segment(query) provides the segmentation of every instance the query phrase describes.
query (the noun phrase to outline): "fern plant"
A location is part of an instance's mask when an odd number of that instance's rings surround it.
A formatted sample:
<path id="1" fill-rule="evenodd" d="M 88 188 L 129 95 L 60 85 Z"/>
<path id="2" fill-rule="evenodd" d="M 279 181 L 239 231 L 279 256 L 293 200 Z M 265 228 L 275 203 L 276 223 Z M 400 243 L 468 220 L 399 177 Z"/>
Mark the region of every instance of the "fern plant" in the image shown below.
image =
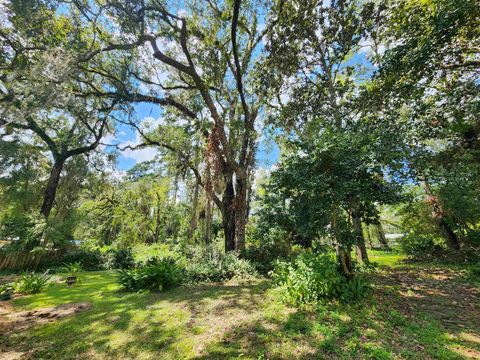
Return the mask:
<path id="1" fill-rule="evenodd" d="M 176 262 L 173 258 L 153 258 L 148 260 L 144 266 L 130 270 L 127 269 L 119 270 L 119 281 L 123 288 L 129 291 L 152 290 L 160 291 L 169 289 L 180 284 L 182 279 L 183 270 Z"/>

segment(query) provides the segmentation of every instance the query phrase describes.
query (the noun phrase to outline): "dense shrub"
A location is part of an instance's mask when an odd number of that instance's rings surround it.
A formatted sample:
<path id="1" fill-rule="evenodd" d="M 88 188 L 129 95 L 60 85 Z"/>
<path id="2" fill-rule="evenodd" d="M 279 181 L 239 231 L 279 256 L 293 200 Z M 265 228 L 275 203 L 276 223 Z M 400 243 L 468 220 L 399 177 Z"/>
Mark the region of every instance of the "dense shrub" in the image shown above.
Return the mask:
<path id="1" fill-rule="evenodd" d="M 129 270 L 127 269 L 119 270 L 119 281 L 123 288 L 129 291 L 150 290 L 165 290 L 173 287 L 181 283 L 183 270 L 173 258 L 152 258 L 144 265 L 135 269 Z"/>
<path id="2" fill-rule="evenodd" d="M 272 276 L 274 283 L 278 286 L 283 302 L 293 305 L 298 305 L 314 303 L 325 300 L 334 298 L 349 301 L 354 301 L 359 299 L 365 295 L 369 287 L 365 281 L 361 278 L 355 278 L 349 281 L 339 273 L 335 255 L 332 253 L 322 253 L 318 254 L 306 252 L 299 255 L 290 262 L 284 261 L 277 261 Z"/>
<path id="3" fill-rule="evenodd" d="M 50 278 L 46 273 L 41 275 L 33 273 L 26 273 L 22 274 L 21 278 L 13 283 L 12 288 L 15 293 L 28 294 L 33 294 L 37 293 L 41 291 L 49 284 Z"/>
<path id="4" fill-rule="evenodd" d="M 103 269 L 129 269 L 135 265 L 131 249 L 122 249 L 108 248 L 102 252 L 96 249 L 76 249 L 67 251 L 62 258 L 44 265 L 44 267 L 52 268 L 53 267 L 62 267 L 66 264 L 71 264 L 80 263 L 83 270 L 92 271 Z"/>
<path id="5" fill-rule="evenodd" d="M 409 233 L 401 240 L 400 245 L 402 249 L 405 254 L 420 257 L 425 256 L 423 255 L 433 256 L 442 252 L 446 248 L 441 245 L 441 241 L 435 240 L 434 236 L 421 234 Z"/>
<path id="6" fill-rule="evenodd" d="M 61 269 L 62 272 L 66 273 L 75 274 L 83 271 L 83 267 L 81 263 L 79 262 L 73 262 L 75 263 L 64 264 L 64 265 Z"/>
<path id="7" fill-rule="evenodd" d="M 466 278 L 470 281 L 476 283 L 480 283 L 480 262 L 478 262 L 478 263 L 470 267 L 467 271 Z"/>
<path id="8" fill-rule="evenodd" d="M 66 263 L 68 264 L 73 263 L 77 263 L 77 262 L 81 264 L 83 269 L 90 271 L 94 270 L 98 270 L 102 268 L 103 260 L 102 254 L 98 250 L 75 249 L 76 250 L 71 250 L 66 253 L 62 259 L 62 263 Z"/>
<path id="9" fill-rule="evenodd" d="M 257 276 L 258 274 L 253 265 L 247 260 L 239 258 L 237 254 L 233 253 L 225 253 L 212 246 L 196 248 L 186 255 L 187 259 L 185 266 L 187 280 L 191 282 L 211 282 L 224 281 L 232 279 L 245 279 Z"/>
<path id="10" fill-rule="evenodd" d="M 275 261 L 279 259 L 287 259 L 291 254 L 291 246 L 287 240 L 287 234 L 277 229 L 270 229 L 264 232 L 255 229 L 251 231 L 253 235 L 249 239 L 249 245 L 243 254 L 246 259 L 248 259 L 261 274 L 266 275 L 273 270 Z"/>
<path id="11" fill-rule="evenodd" d="M 123 249 L 119 249 L 111 248 L 106 251 L 102 256 L 102 267 L 105 269 L 129 269 L 134 267 L 135 263 L 133 255 L 132 250 L 127 248 Z"/>

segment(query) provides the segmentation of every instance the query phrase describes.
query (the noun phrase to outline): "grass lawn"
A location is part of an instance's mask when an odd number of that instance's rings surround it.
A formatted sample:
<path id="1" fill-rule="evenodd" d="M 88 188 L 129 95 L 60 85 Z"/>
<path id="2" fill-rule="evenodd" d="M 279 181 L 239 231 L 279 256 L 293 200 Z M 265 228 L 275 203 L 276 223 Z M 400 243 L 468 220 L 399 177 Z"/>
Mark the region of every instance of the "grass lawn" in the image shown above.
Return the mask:
<path id="1" fill-rule="evenodd" d="M 377 265 L 382 265 L 391 267 L 395 267 L 402 266 L 402 261 L 406 259 L 406 255 L 399 253 L 401 252 L 395 251 L 371 250 L 369 250 L 368 253 L 370 261 L 379 264 Z"/>
<path id="2" fill-rule="evenodd" d="M 480 321 L 479 290 L 465 280 L 464 271 L 457 268 L 406 266 L 399 265 L 400 256 L 376 252 L 371 254 L 372 260 L 382 264 L 396 265 L 393 269 L 382 265 L 374 275 L 374 294 L 363 303 L 349 306 L 335 303 L 297 310 L 281 304 L 267 282 L 262 280 L 246 284 L 230 283 L 178 288 L 164 293 L 125 293 L 119 291 L 115 272 L 102 271 L 82 273 L 82 283 L 70 288 L 63 284 L 56 284 L 40 294 L 21 297 L 12 301 L 13 311 L 41 308 L 73 302 L 92 302 L 91 309 L 66 318 L 24 330 L 2 334 L 0 342 L 0 358 L 67 359 L 222 359 L 235 358 L 258 359 L 457 359 L 480 357 Z"/>

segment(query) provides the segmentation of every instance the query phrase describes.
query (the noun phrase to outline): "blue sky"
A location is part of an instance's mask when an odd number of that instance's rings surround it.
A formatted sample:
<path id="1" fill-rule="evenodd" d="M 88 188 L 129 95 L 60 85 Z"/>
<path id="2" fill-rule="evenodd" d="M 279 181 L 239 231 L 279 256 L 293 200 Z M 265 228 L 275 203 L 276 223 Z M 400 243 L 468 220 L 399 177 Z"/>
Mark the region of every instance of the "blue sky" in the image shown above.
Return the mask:
<path id="1" fill-rule="evenodd" d="M 260 140 L 256 158 L 258 167 L 270 169 L 272 165 L 277 164 L 280 154 L 279 146 L 272 141 Z M 155 148 L 133 151 L 129 150 L 124 152 L 120 152 L 117 162 L 117 166 L 118 170 L 126 171 L 138 163 L 150 159 L 155 153 Z M 137 139 L 137 135 L 136 130 L 129 126 L 121 124 L 117 126 L 116 136 L 106 143 L 125 144 L 133 144 Z M 158 105 L 143 103 L 135 106 L 136 117 L 141 120 L 150 117 L 156 119 L 160 118 L 162 114 L 162 110 Z"/>

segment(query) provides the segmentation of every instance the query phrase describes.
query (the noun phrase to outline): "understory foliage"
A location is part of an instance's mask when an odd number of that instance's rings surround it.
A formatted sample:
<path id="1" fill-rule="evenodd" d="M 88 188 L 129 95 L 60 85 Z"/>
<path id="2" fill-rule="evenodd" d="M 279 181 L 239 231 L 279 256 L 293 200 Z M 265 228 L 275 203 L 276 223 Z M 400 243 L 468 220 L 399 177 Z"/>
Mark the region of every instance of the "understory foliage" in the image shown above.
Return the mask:
<path id="1" fill-rule="evenodd" d="M 339 299 L 346 302 L 351 301 L 355 302 L 366 296 L 370 289 L 369 283 L 360 276 L 351 279 L 347 279 L 339 273 L 335 254 L 330 252 L 322 253 L 303 252 L 290 262 L 284 261 L 278 261 L 272 273 L 273 282 L 277 285 L 282 301 L 289 304 L 298 306 L 308 304 L 312 304 L 333 299 Z"/>
<path id="2" fill-rule="evenodd" d="M 213 244 L 207 247 L 194 247 L 185 253 L 173 252 L 173 257 L 151 257 L 144 261 L 137 263 L 133 269 L 127 269 L 119 270 L 120 275 L 119 281 L 125 289 L 129 291 L 150 290 L 154 291 L 165 290 L 184 283 L 194 283 L 217 282 L 232 280 L 244 280 L 256 277 L 258 274 L 255 268 L 250 261 L 241 258 L 235 253 L 226 253 L 218 249 L 218 246 Z"/>
<path id="3" fill-rule="evenodd" d="M 46 273 L 42 274 L 38 274 L 33 272 L 31 273 L 25 273 L 21 275 L 20 279 L 16 280 L 13 284 L 7 285 L 7 289 L 9 286 L 14 293 L 23 294 L 33 294 L 37 293 L 41 291 L 49 285 L 50 281 L 50 277 Z"/>
<path id="4" fill-rule="evenodd" d="M 86 270 L 98 270 L 103 269 L 107 270 L 114 269 L 125 269 L 132 268 L 135 264 L 132 252 L 132 250 L 128 248 L 115 248 L 107 247 L 104 249 L 77 249 L 66 252 L 65 256 L 63 258 L 63 263 L 79 263 Z"/>
<path id="5" fill-rule="evenodd" d="M 135 263 L 133 255 L 131 249 L 125 248 L 124 249 L 120 248 L 121 249 L 110 249 L 106 251 L 103 255 L 103 259 L 102 264 L 103 268 L 108 269 L 129 269 L 134 267 Z"/>
<path id="6" fill-rule="evenodd" d="M 232 279 L 246 279 L 257 276 L 257 272 L 251 262 L 245 259 L 240 258 L 237 254 L 232 252 L 226 253 L 220 250 L 215 246 L 209 246 L 207 247 L 198 247 L 193 249 L 185 254 L 185 264 L 186 278 L 191 282 L 215 282 L 224 281 Z"/>
<path id="7" fill-rule="evenodd" d="M 140 267 L 130 270 L 119 270 L 119 281 L 123 288 L 129 291 L 134 291 L 147 290 L 158 291 L 167 290 L 180 284 L 182 280 L 182 276 L 183 270 L 173 258 L 165 258 L 161 259 L 157 258 L 152 258 L 146 262 L 146 264 Z"/>
<path id="8" fill-rule="evenodd" d="M 66 263 L 62 268 L 62 272 L 72 274 L 76 274 L 81 272 L 84 271 L 82 264 L 79 262 L 76 262 L 72 263 Z"/>

